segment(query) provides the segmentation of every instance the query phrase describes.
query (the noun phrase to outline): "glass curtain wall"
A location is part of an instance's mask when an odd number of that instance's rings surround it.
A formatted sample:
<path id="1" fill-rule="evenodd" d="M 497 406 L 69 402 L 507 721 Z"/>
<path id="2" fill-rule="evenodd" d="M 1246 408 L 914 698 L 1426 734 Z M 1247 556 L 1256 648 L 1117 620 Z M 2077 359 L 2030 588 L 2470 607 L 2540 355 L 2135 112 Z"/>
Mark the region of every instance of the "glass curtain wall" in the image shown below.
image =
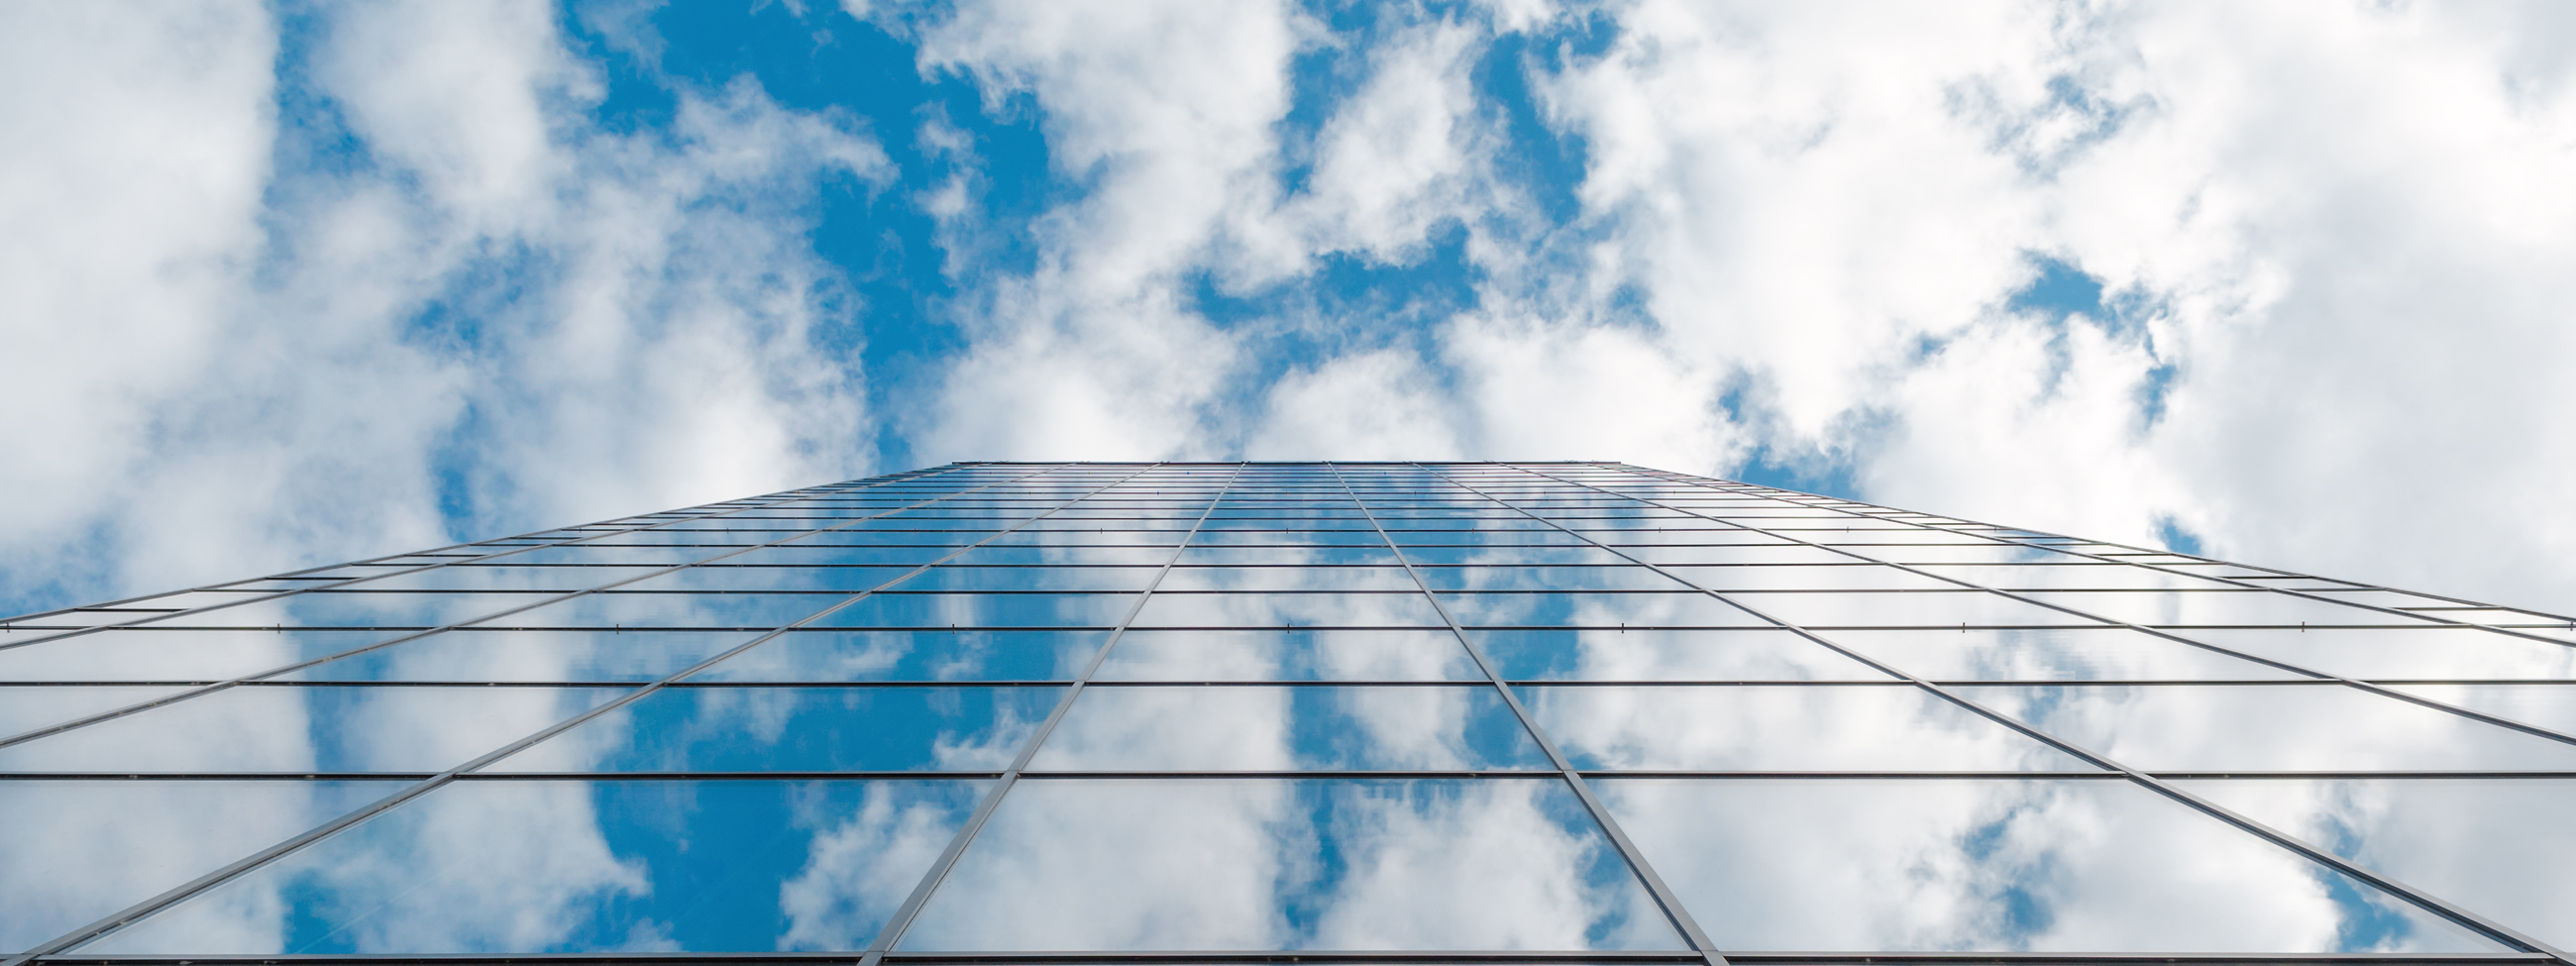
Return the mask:
<path id="1" fill-rule="evenodd" d="M 2576 918 L 2576 620 L 2355 583 L 1608 463 L 967 463 L 11 619 L 0 630 L 0 964 L 472 957 L 860 962 L 1739 962 L 2260 960 L 2567 961 Z"/>

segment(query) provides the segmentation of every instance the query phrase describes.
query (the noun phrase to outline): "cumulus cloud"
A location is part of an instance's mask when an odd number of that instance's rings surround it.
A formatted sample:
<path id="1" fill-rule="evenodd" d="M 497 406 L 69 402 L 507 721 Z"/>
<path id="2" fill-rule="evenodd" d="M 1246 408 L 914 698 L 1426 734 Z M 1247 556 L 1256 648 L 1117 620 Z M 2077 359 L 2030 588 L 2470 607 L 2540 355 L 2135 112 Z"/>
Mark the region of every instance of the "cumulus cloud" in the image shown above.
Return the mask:
<path id="1" fill-rule="evenodd" d="M 834 273 L 813 255 L 799 207 L 820 178 L 882 179 L 885 160 L 873 141 L 832 117 L 783 109 L 752 84 L 680 92 L 669 129 L 626 136 L 599 129 L 578 108 L 601 97 L 596 68 L 570 53 L 545 5 L 405 4 L 324 9 L 282 25 L 261 5 L 205 3 L 138 20 L 88 8 L 8 12 L 14 89 L 59 92 L 0 107 L 8 153 L 8 340 L 31 377 L 9 380 L 5 445 L 40 458 L 10 460 L 7 587 L 14 597 L 84 599 L 447 541 L 451 524 L 481 532 L 715 499 L 865 471 L 862 378 L 821 347 L 852 308 Z"/>
<path id="2" fill-rule="evenodd" d="M 1933 8 L 1629 2 L 1325 8 L 1248 0 L 1229 4 L 849 4 L 782 11 L 822 49 L 878 37 L 929 99 L 857 121 L 754 84 L 659 79 L 674 106 L 650 124 L 605 123 L 611 59 L 649 73 L 678 58 L 641 7 L 560 12 L 503 3 L 318 9 L 283 23 L 263 6 L 206 3 L 143 20 L 37 7 L 8 13 L 12 89 L 55 92 L 5 105 L 8 328 L 13 357 L 46 360 L 5 385 L 10 491 L 7 586 L 21 599 L 89 598 L 300 560 L 706 499 L 875 469 L 881 445 L 905 459 L 1327 457 L 1600 458 L 1778 480 L 1944 513 L 2145 543 L 2179 528 L 2216 555 L 2563 610 L 2576 519 L 2549 508 L 2576 455 L 2553 365 L 2569 353 L 2573 15 L 2550 3 L 2301 7 L 2004 0 Z M 920 277 L 951 287 L 908 308 L 859 300 L 853 266 L 818 256 L 808 198 L 827 181 L 876 192 L 868 232 L 923 223 Z M 885 372 L 861 369 L 859 324 L 954 334 Z M 903 387 L 882 423 L 869 392 Z"/>
<path id="3" fill-rule="evenodd" d="M 973 73 L 990 92 L 1032 92 L 1078 197 L 1046 223 L 1047 261 L 973 316 L 991 341 L 950 372 L 947 433 L 1010 416 L 1013 432 L 951 435 L 964 448 L 1052 456 L 1083 441 L 1139 454 L 1316 453 L 1618 458 L 1723 476 L 1767 467 L 1888 503 L 2149 543 L 2171 524 L 2223 556 L 2564 608 L 2564 555 L 2576 525 L 2532 509 L 2573 457 L 2546 367 L 2565 353 L 2566 178 L 2576 127 L 2565 59 L 2531 38 L 2566 35 L 2569 17 L 2540 4 L 2457 11 L 2397 4 L 2286 12 L 2200 6 L 2002 2 L 1928 9 L 1639 3 L 1594 9 L 1522 5 L 1321 25 L 1265 6 L 1235 12 L 1240 36 L 1171 22 L 1144 40 L 1141 14 L 1046 33 L 970 6 L 932 34 L 928 65 Z M 1310 294 L 1348 283 L 1342 269 L 1433 265 L 1446 256 L 1472 281 L 1464 312 L 1316 311 Z M 1209 310 L 1216 293 L 1286 293 L 1251 320 Z M 2056 275 L 2098 295 L 2049 298 Z M 1433 242 L 1452 229 L 1466 234 L 1454 257 Z"/>

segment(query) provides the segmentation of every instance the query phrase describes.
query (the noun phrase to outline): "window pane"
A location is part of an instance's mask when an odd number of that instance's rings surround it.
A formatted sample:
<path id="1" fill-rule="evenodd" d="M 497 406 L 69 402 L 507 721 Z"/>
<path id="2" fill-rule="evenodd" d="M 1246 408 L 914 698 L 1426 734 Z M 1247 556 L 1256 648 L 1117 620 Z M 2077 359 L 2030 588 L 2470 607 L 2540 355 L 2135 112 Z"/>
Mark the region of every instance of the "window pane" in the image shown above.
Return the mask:
<path id="1" fill-rule="evenodd" d="M 2094 770 L 2080 760 L 1921 689 L 1909 685 L 1568 686 L 1522 686 L 1520 690 L 1540 726 L 1578 768 L 1612 770 L 1837 771 Z"/>
<path id="2" fill-rule="evenodd" d="M 0 681 L 57 680 L 92 681 L 189 680 L 223 680 L 268 671 L 401 636 L 400 632 L 338 631 L 134 630 L 105 631 L 0 650 Z"/>
<path id="3" fill-rule="evenodd" d="M 1481 680 L 1485 677 L 1449 630 L 1146 630 L 1125 633 L 1094 675 L 1096 680 L 1216 681 L 1221 680 Z"/>
<path id="4" fill-rule="evenodd" d="M 1756 565 L 1704 566 L 1673 565 L 1665 568 L 1695 586 L 1718 591 L 1769 590 L 1860 590 L 1949 589 L 1958 585 L 1893 567 L 1876 564 L 1841 563 L 1837 564 L 1772 566 Z"/>
<path id="5" fill-rule="evenodd" d="M 2315 626 L 2420 624 L 2417 618 L 2328 601 L 2315 600 L 2267 590 L 2219 590 L 2177 591 L 2056 591 L 2027 593 L 2030 599 L 2072 608 L 2111 620 L 2153 626 L 2203 625 L 2208 626 L 2255 625 Z"/>
<path id="6" fill-rule="evenodd" d="M 1452 592 L 1439 594 L 1440 599 L 1462 626 L 1475 627 L 1770 627 L 1770 622 L 1702 593 L 1551 593 Z"/>
<path id="7" fill-rule="evenodd" d="M 1418 589 L 1413 577 L 1402 567 L 1257 566 L 1222 568 L 1192 566 L 1174 568 L 1157 589 L 1163 591 L 1213 590 L 1230 591 L 1410 591 Z"/>
<path id="8" fill-rule="evenodd" d="M 2576 780 L 2558 779 L 2187 780 L 2177 784 L 2226 808 L 2325 848 L 2332 854 L 2474 910 L 2509 927 L 2563 948 L 2576 943 L 2576 922 L 2566 911 L 2576 907 L 2576 881 L 2564 873 L 2576 859 L 2576 826 L 2565 819 L 2576 812 Z"/>
<path id="9" fill-rule="evenodd" d="M 128 686 L 51 685 L 47 686 L 0 686 L 0 739 L 182 692 L 189 689 L 178 686 L 141 687 Z"/>
<path id="10" fill-rule="evenodd" d="M 1726 595 L 1731 599 L 1783 621 L 1808 627 L 1933 627 L 2039 625 L 2099 625 L 2097 620 L 2018 601 L 1981 590 L 1854 593 L 1741 592 Z"/>
<path id="11" fill-rule="evenodd" d="M 2358 679 L 2576 679 L 2576 648 L 2464 627 L 2443 628 L 2293 629 L 2193 629 L 2175 632 L 2187 638 L 2325 673 Z"/>
<path id="12" fill-rule="evenodd" d="M 942 565 L 923 572 L 888 589 L 906 591 L 1132 591 L 1145 589 L 1162 569 L 1156 566 L 1072 567 L 1006 567 Z"/>
<path id="13" fill-rule="evenodd" d="M 1138 594 L 991 593 L 882 593 L 863 598 L 812 623 L 814 627 L 959 628 L 984 627 L 1114 627 L 1135 605 Z"/>
<path id="14" fill-rule="evenodd" d="M 319 664 L 281 677 L 285 680 L 338 681 L 512 681 L 541 682 L 654 681 L 756 638 L 757 632 L 629 631 L 523 631 L 468 628 L 438 633 Z"/>
<path id="15" fill-rule="evenodd" d="M 2478 770 L 2576 769 L 2576 746 L 2480 722 L 2466 717 L 2341 685 L 1960 686 L 1957 693 L 2131 767 L 2160 771 L 2461 769 Z"/>
<path id="16" fill-rule="evenodd" d="M 0 885 L 0 950 L 24 951 L 268 847 L 398 790 L 405 783 L 382 781 L 254 781 L 0 780 Z"/>
<path id="17" fill-rule="evenodd" d="M 1239 686 L 1203 687 L 1099 686 L 1086 689 L 1031 762 L 1030 768 L 1044 770 L 1461 770 L 1550 768 L 1545 757 L 1492 687 L 1470 685 L 1427 687 L 1313 686 Z"/>
<path id="18" fill-rule="evenodd" d="M 1688 589 L 1686 585 L 1646 567 L 1630 566 L 1505 567 L 1499 566 L 1472 567 L 1422 567 L 1423 580 L 1434 590 L 1644 590 L 1679 591 Z"/>
<path id="19" fill-rule="evenodd" d="M 849 599 L 846 593 L 660 593 L 617 590 L 594 593 L 480 622 L 478 626 L 518 628 L 721 628 L 766 629 L 789 625 Z"/>
<path id="20" fill-rule="evenodd" d="M 1745 628 L 1714 630 L 1477 630 L 1468 632 L 1506 679 L 1768 681 L 1791 680 L 1888 680 L 1892 677 L 1787 630 Z"/>
<path id="21" fill-rule="evenodd" d="M 1706 780 L 1602 779 L 1598 787 L 1611 812 L 1716 943 L 1731 952 L 1827 950 L 2192 953 L 2446 952 L 2496 949 L 2395 898 L 2123 780 L 1971 779 Z"/>
<path id="22" fill-rule="evenodd" d="M 1229 627 L 1252 628 L 1317 627 L 1445 627 L 1437 612 L 1420 592 L 1399 593 L 1156 593 L 1137 615 L 1133 627 Z"/>
<path id="23" fill-rule="evenodd" d="M 2514 684 L 2446 685 L 2395 685 L 2392 690 L 2413 694 L 2521 723 L 2552 730 L 2564 735 L 2576 735 L 2576 687 L 2562 684 Z"/>
<path id="24" fill-rule="evenodd" d="M 899 945 L 910 950 L 1049 950 L 1676 949 L 1683 943 L 1565 785 L 1554 779 L 1414 780 L 1052 780 L 1017 783 Z"/>
<path id="25" fill-rule="evenodd" d="M 919 569 L 908 565 L 874 566 L 737 566 L 728 561 L 724 564 L 686 568 L 621 586 L 620 591 L 800 591 L 849 594 L 876 589 Z"/>
<path id="26" fill-rule="evenodd" d="M 2306 675 L 2124 628 L 2096 627 L 2088 628 L 1992 628 L 1904 630 L 1836 629 L 1816 632 L 1821 636 L 1904 672 L 1932 680 L 2003 680 L 2310 679 Z"/>
<path id="27" fill-rule="evenodd" d="M 489 590 L 566 592 L 590 589 L 658 572 L 662 568 L 649 566 L 614 567 L 540 566 L 516 566 L 517 557 L 502 558 L 512 564 L 468 564 L 443 567 L 351 585 L 352 590 L 388 591 L 395 590 Z"/>
<path id="28" fill-rule="evenodd" d="M 707 682 L 1069 680 L 1096 654 L 1109 635 L 1104 631 L 968 630 L 881 631 L 828 631 L 796 630 L 768 640 L 692 676 L 691 680 Z"/>
<path id="29" fill-rule="evenodd" d="M 83 954 L 506 953 L 633 951 L 750 952 L 863 949 L 968 815 L 985 781 L 483 781 L 455 782 L 81 948 Z"/>
<path id="30" fill-rule="evenodd" d="M 624 693 L 612 688 L 344 686 L 238 686 L 0 749 L 0 771 L 133 772 L 437 772 L 465 762 Z"/>
<path id="31" fill-rule="evenodd" d="M 1062 687 L 694 687 L 667 687 L 586 722 L 482 769 L 490 772 L 685 771 L 994 771 L 1009 766 L 1036 725 L 1052 711 Z"/>
<path id="32" fill-rule="evenodd" d="M 1404 553 L 1406 560 L 1418 566 L 1432 565 L 1491 566 L 1558 566 L 1623 565 L 1631 562 L 1607 550 L 1589 546 L 1488 545 L 1484 546 L 1405 546 Z"/>

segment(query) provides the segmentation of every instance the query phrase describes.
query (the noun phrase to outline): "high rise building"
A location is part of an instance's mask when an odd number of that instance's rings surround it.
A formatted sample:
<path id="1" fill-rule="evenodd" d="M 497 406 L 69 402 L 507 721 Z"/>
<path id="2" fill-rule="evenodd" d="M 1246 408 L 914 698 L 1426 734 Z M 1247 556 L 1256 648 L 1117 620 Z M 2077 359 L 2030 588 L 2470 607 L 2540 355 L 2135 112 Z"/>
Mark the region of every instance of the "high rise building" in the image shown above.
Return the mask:
<path id="1" fill-rule="evenodd" d="M 11 964 L 495 955 L 908 963 L 1535 962 L 1674 963 L 2104 959 L 2564 961 L 2576 921 L 2576 626 L 2567 618 L 1611 463 L 960 464 L 13 619 L 0 644 L 0 935 Z"/>

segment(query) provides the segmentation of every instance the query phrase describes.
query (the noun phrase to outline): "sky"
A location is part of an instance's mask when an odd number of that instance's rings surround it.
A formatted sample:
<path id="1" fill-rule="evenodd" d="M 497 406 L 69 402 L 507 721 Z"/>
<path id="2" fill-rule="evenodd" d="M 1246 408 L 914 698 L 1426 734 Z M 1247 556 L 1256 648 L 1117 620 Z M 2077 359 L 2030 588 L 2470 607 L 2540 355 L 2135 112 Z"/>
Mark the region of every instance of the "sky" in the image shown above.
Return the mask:
<path id="1" fill-rule="evenodd" d="M 968 459 L 1584 459 L 1620 461 L 2565 613 L 2576 608 L 2576 401 L 2576 7 L 2564 4 L 1972 2 L 1925 4 L 1144 2 L 282 2 L 0 3 L 0 509 L 0 611 L 17 613 Z"/>

